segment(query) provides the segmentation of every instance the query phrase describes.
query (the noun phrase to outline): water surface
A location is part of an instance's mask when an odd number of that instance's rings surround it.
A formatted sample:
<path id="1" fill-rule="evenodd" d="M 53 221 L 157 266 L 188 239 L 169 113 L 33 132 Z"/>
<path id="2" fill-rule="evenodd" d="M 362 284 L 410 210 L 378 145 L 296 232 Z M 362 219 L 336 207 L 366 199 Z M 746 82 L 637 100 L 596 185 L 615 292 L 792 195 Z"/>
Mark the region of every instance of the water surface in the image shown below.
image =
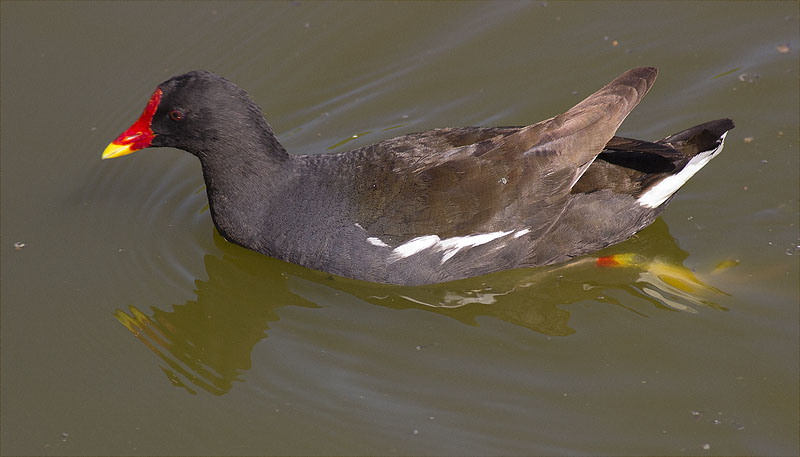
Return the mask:
<path id="1" fill-rule="evenodd" d="M 21 455 L 242 454 L 796 455 L 798 451 L 798 258 L 798 106 L 798 6 L 796 2 L 569 3 L 562 2 L 452 3 L 3 3 L 1 88 L 2 268 L 0 453 Z M 410 288 L 383 286 L 333 277 L 259 255 L 227 243 L 212 228 L 198 161 L 179 150 L 155 149 L 101 163 L 101 150 L 138 116 L 157 83 L 191 69 L 210 69 L 240 84 L 261 105 L 284 145 L 294 154 L 342 151 L 401 134 L 444 126 L 528 124 L 560 113 L 627 69 L 644 64 L 660 67 L 659 81 L 618 132 L 622 135 L 654 140 L 707 120 L 730 116 L 736 123 L 722 154 L 690 181 L 653 226 L 599 255 L 632 254 L 636 264 L 623 268 L 597 268 L 592 256 L 554 267 L 511 271 L 437 286 Z"/>

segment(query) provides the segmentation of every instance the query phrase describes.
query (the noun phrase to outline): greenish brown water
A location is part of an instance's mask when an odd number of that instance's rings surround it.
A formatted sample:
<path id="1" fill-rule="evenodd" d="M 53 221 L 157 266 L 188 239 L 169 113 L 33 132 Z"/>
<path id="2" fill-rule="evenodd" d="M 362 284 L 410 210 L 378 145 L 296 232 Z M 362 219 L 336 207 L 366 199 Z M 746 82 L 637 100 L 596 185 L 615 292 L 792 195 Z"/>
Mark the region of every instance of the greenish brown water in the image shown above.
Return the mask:
<path id="1" fill-rule="evenodd" d="M 466 455 L 798 455 L 799 289 L 799 15 L 797 2 L 543 3 L 132 3 L 2 2 L 0 84 L 1 281 L 0 286 L 0 451 L 3 455 L 388 454 Z M 585 260 L 549 268 L 519 270 L 424 288 L 388 287 L 331 277 L 231 246 L 214 233 L 198 163 L 186 153 L 164 149 L 146 150 L 115 161 L 99 161 L 102 149 L 137 117 L 157 83 L 192 68 L 213 70 L 240 84 L 260 104 L 288 151 L 298 153 L 341 151 L 405 133 L 443 126 L 527 124 L 560 113 L 628 68 L 642 65 L 660 67 L 658 83 L 620 129 L 620 135 L 655 140 L 703 121 L 730 116 L 736 123 L 722 154 L 692 179 L 653 226 L 603 254 L 635 253 L 643 260 L 635 267 L 604 270 Z"/>

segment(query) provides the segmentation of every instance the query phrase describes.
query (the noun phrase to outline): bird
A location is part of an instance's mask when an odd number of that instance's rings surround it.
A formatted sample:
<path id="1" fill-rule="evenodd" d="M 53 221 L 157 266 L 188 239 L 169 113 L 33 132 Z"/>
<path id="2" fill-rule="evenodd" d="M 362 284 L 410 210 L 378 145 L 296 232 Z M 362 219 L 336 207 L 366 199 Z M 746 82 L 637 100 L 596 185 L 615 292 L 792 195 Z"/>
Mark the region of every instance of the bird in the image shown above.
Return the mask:
<path id="1" fill-rule="evenodd" d="M 562 114 L 527 126 L 438 128 L 395 137 L 345 152 L 314 154 L 291 154 L 282 146 L 258 105 L 242 88 L 222 77 L 202 69 L 175 76 L 157 86 L 140 117 L 104 149 L 102 159 L 118 158 L 144 148 L 167 147 L 186 151 L 200 160 L 211 216 L 217 231 L 229 242 L 263 254 L 334 275 L 370 282 L 415 286 L 452 281 L 512 269 L 557 264 L 624 241 L 656 220 L 681 186 L 721 151 L 727 134 L 735 125 L 727 118 L 706 122 L 653 142 L 614 136 L 621 123 L 652 87 L 658 72 L 653 66 L 630 69 Z"/>

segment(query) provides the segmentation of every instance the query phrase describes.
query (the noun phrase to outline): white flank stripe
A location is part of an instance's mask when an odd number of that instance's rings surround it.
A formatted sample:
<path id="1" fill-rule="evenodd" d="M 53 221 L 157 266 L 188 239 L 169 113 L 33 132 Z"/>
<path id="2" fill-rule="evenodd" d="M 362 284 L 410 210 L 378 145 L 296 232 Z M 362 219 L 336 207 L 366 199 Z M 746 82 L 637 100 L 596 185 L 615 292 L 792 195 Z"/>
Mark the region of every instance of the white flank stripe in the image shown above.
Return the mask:
<path id="1" fill-rule="evenodd" d="M 441 240 L 437 235 L 426 235 L 428 236 L 417 237 L 399 246 L 394 249 L 390 260 L 398 260 L 413 255 L 434 245 Z"/>
<path id="2" fill-rule="evenodd" d="M 644 207 L 655 208 L 659 206 L 665 201 L 722 150 L 727 132 L 720 137 L 720 143 L 717 148 L 709 151 L 702 152 L 693 157 L 680 172 L 664 179 L 660 182 L 649 189 L 638 198 L 637 202 Z"/>
<path id="3" fill-rule="evenodd" d="M 506 236 L 514 232 L 514 230 L 503 231 L 449 238 L 442 240 L 436 235 L 429 235 L 415 238 L 393 249 L 392 253 L 389 259 L 390 263 L 413 255 L 430 248 L 436 251 L 444 251 L 441 262 L 443 264 L 455 255 L 462 249 L 483 245 L 501 237 Z M 525 229 L 519 231 L 526 233 L 530 230 Z M 378 245 L 369 239 L 367 239 L 373 244 Z M 371 240 L 381 241 L 374 238 Z"/>
<path id="4" fill-rule="evenodd" d="M 390 246 L 378 238 L 376 237 L 368 237 L 366 241 L 375 246 L 382 247 L 390 247 Z"/>
<path id="5" fill-rule="evenodd" d="M 526 229 L 519 230 L 514 234 L 514 238 L 518 238 L 530 232 L 530 229 Z"/>
<path id="6" fill-rule="evenodd" d="M 444 250 L 444 254 L 441 261 L 441 265 L 458 253 L 463 248 L 473 247 L 488 243 L 493 240 L 507 235 L 513 232 L 514 231 L 500 232 L 495 232 L 483 234 L 449 238 L 441 241 L 435 246 L 435 250 Z"/>

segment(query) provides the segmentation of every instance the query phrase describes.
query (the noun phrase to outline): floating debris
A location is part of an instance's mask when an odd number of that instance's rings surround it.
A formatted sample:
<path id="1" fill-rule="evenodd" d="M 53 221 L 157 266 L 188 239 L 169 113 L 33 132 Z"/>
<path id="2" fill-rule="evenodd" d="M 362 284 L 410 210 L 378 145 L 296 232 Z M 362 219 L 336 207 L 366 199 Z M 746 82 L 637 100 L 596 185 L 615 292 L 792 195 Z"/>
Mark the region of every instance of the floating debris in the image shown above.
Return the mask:
<path id="1" fill-rule="evenodd" d="M 760 74 L 753 74 L 743 73 L 738 76 L 738 80 L 743 82 L 752 83 L 759 79 L 760 78 Z"/>
<path id="2" fill-rule="evenodd" d="M 710 79 L 715 79 L 732 74 L 736 72 L 742 68 L 743 67 L 736 67 L 736 68 L 729 70 L 714 76 Z"/>
<path id="3" fill-rule="evenodd" d="M 776 49 L 779 53 L 785 54 L 783 53 L 788 53 L 790 50 L 788 43 L 784 44 L 778 45 L 777 44 Z"/>
<path id="4" fill-rule="evenodd" d="M 14 247 L 16 250 L 20 250 L 25 247 L 25 243 L 19 241 L 14 243 Z"/>
<path id="5" fill-rule="evenodd" d="M 743 138 L 744 143 L 746 143 L 748 144 L 754 141 L 754 137 L 750 136 L 751 137 L 747 137 Z"/>

